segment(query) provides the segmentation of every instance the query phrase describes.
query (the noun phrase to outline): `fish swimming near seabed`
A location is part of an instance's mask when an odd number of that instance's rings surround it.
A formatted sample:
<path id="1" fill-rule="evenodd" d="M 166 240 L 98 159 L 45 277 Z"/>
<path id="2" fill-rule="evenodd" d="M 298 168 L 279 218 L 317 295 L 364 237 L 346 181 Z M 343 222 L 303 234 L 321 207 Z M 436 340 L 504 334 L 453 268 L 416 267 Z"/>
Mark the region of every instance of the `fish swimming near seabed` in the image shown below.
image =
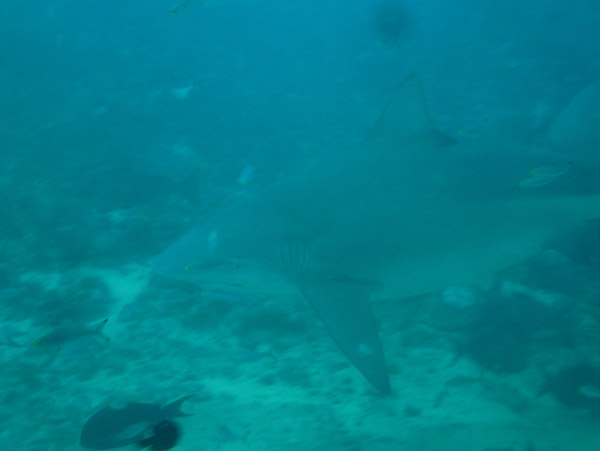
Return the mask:
<path id="1" fill-rule="evenodd" d="M 252 294 L 301 294 L 311 305 L 340 349 L 372 385 L 385 394 L 391 391 L 384 353 L 368 300 L 398 298 L 486 281 L 490 275 L 537 252 L 548 237 L 568 226 L 598 216 L 600 209 L 599 191 L 588 193 L 525 190 L 517 185 L 531 168 L 561 164 L 553 154 L 529 153 L 516 145 L 500 143 L 498 150 L 488 143 L 457 143 L 432 123 L 418 77 L 412 74 L 399 86 L 365 141 L 357 147 L 320 155 L 287 177 L 280 179 L 254 196 L 236 200 L 186 234 L 156 258 L 153 269 L 163 276 L 193 280 L 206 290 Z"/>
<path id="2" fill-rule="evenodd" d="M 456 376 L 446 381 L 444 385 L 444 389 L 440 392 L 438 394 L 435 399 L 433 404 L 433 408 L 437 408 L 440 406 L 451 390 L 458 388 L 470 386 L 480 382 L 483 375 L 483 370 L 478 377 L 476 377 L 461 375 Z"/>
<path id="3" fill-rule="evenodd" d="M 140 442 L 145 439 L 149 431 L 162 421 L 179 417 L 191 416 L 181 410 L 182 404 L 194 395 L 186 396 L 164 406 L 148 403 L 129 403 L 122 408 L 105 407 L 94 414 L 86 421 L 80 436 L 80 445 L 90 449 L 108 449 L 117 448 Z"/>
<path id="4" fill-rule="evenodd" d="M 40 346 L 60 346 L 87 336 L 97 336 L 101 338 L 106 342 L 110 342 L 110 338 L 101 331 L 109 319 L 104 319 L 103 321 L 93 326 L 80 325 L 75 323 L 66 323 L 59 326 L 50 332 L 40 337 L 33 342 L 33 345 Z"/>
<path id="5" fill-rule="evenodd" d="M 66 323 L 59 326 L 50 332 L 37 339 L 33 342 L 34 345 L 47 346 L 60 346 L 87 336 L 96 336 L 102 338 L 105 342 L 109 342 L 110 338 L 101 331 L 109 319 L 104 319 L 103 321 L 93 326 L 89 326 L 72 323 Z"/>

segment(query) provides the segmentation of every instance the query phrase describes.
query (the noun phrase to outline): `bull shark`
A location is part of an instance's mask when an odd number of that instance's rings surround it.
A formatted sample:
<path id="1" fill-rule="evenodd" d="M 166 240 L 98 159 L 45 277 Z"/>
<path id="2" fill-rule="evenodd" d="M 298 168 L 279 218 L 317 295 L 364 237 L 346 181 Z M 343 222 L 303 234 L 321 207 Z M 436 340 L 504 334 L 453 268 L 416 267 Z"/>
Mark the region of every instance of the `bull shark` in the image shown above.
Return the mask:
<path id="1" fill-rule="evenodd" d="M 252 196 L 237 199 L 180 238 L 157 257 L 152 267 L 160 276 L 193 279 L 205 289 L 223 292 L 302 295 L 312 307 L 342 352 L 375 388 L 386 394 L 392 391 L 383 349 L 370 305 L 371 301 L 409 296 L 488 280 L 490 275 L 537 252 L 548 238 L 563 229 L 599 215 L 600 199 L 595 191 L 583 194 L 569 189 L 563 180 L 533 190 L 519 186 L 533 168 L 564 164 L 569 159 L 553 151 L 531 151 L 510 143 L 459 143 L 439 130 L 431 119 L 419 79 L 413 74 L 400 84 L 364 142 L 354 148 L 324 153 L 290 175 L 282 178 Z"/>

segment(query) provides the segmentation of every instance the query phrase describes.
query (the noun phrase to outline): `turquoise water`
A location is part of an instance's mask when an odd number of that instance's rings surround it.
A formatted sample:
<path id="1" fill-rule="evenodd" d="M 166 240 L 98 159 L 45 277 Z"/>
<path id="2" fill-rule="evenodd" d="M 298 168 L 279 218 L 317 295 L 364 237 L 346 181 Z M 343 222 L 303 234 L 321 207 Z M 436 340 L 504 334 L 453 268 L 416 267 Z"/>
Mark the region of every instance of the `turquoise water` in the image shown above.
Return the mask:
<path id="1" fill-rule="evenodd" d="M 42 3 L 18 2 L 5 6 L 0 19 L 0 192 L 3 208 L 0 224 L 0 420 L 1 450 L 76 450 L 85 420 L 104 407 L 139 402 L 163 405 L 194 393 L 183 409 L 196 415 L 176 419 L 184 432 L 176 450 L 343 450 L 596 450 L 600 405 L 599 319 L 600 213 L 600 9 L 590 1 L 420 2 L 413 0 L 266 2 L 234 0 L 103 2 L 57 0 Z M 190 230 L 198 237 L 184 243 L 185 252 L 162 253 Z M 371 310 L 378 331 L 370 330 Z"/>

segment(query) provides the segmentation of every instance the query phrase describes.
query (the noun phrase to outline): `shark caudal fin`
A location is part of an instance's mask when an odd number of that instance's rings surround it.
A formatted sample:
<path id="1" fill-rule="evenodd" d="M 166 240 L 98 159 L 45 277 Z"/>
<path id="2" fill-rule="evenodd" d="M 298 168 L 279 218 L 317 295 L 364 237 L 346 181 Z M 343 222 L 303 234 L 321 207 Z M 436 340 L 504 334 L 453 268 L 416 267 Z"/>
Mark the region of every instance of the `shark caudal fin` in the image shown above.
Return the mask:
<path id="1" fill-rule="evenodd" d="M 356 281 L 346 277 L 328 276 L 319 273 L 305 272 L 298 276 L 298 285 L 303 295 L 309 302 L 338 346 L 371 384 L 383 393 L 390 393 L 391 389 L 384 355 L 377 331 L 377 328 L 368 303 L 368 299 L 371 293 L 377 288 L 377 284 L 361 281 Z"/>
<path id="2" fill-rule="evenodd" d="M 407 77 L 397 89 L 382 112 L 365 141 L 367 146 L 383 146 L 387 148 L 396 148 L 409 142 L 417 142 L 434 146 L 445 146 L 455 144 L 455 140 L 440 131 L 435 125 L 430 117 L 421 84 L 416 74 L 413 73 Z"/>

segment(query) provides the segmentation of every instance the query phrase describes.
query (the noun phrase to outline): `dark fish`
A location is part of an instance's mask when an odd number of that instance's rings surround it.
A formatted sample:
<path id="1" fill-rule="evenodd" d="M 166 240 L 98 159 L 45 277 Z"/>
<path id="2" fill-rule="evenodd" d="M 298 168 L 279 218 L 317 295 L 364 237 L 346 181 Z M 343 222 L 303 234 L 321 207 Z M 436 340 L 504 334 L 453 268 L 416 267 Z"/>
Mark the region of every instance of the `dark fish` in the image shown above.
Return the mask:
<path id="1" fill-rule="evenodd" d="M 569 258 L 573 263 L 587 267 L 596 268 L 600 265 L 600 218 L 588 220 L 584 223 L 565 230 L 549 239 L 546 244 L 547 248 L 552 249 Z"/>
<path id="2" fill-rule="evenodd" d="M 480 382 L 483 374 L 483 372 L 477 377 L 473 377 L 469 376 L 461 375 L 456 376 L 446 381 L 444 389 L 437 395 L 434 401 L 433 407 L 436 408 L 440 406 L 451 389 L 455 388 L 468 386 L 476 383 Z"/>
<path id="3" fill-rule="evenodd" d="M 483 372 L 477 377 L 473 377 L 469 376 L 461 375 L 456 376 L 450 379 L 445 382 L 446 387 L 452 388 L 453 387 L 462 387 L 474 384 L 481 381 L 481 379 Z"/>
<path id="4" fill-rule="evenodd" d="M 184 0 L 180 1 L 176 4 L 170 9 L 169 14 L 174 15 L 189 7 L 193 0 Z"/>
<path id="5" fill-rule="evenodd" d="M 240 364 L 246 363 L 250 363 L 254 362 L 268 358 L 273 361 L 277 361 L 277 356 L 271 351 L 255 351 L 250 350 L 244 351 L 239 353 L 235 359 L 235 363 Z"/>
<path id="6" fill-rule="evenodd" d="M 149 438 L 172 430 L 165 425 L 164 430 L 156 430 L 163 421 L 172 418 L 190 416 L 181 410 L 181 404 L 194 395 L 190 395 L 166 405 L 143 403 L 129 403 L 124 408 L 118 409 L 107 407 L 97 412 L 87 420 L 81 432 L 80 441 L 81 446 L 91 449 L 112 449 L 143 442 Z M 159 449 L 169 449 L 167 448 L 155 448 Z"/>
<path id="7" fill-rule="evenodd" d="M 241 440 L 245 440 L 245 436 L 243 437 L 239 434 L 233 431 L 229 426 L 225 425 L 219 425 L 217 429 L 217 439 L 221 442 L 232 442 Z"/>
<path id="8" fill-rule="evenodd" d="M 516 443 L 513 443 L 510 447 L 506 448 L 507 447 L 498 448 L 500 447 L 491 447 L 485 448 L 481 451 L 510 451 L 514 450 Z"/>
<path id="9" fill-rule="evenodd" d="M 170 420 L 164 420 L 153 426 L 150 436 L 139 442 L 138 445 L 144 448 L 149 447 L 153 450 L 158 451 L 167 450 L 173 448 L 177 443 L 181 434 L 179 426 L 174 422 Z"/>
<path id="10" fill-rule="evenodd" d="M 33 343 L 33 345 L 54 346 L 61 346 L 86 336 L 99 336 L 107 342 L 111 339 L 102 333 L 102 329 L 109 319 L 104 319 L 102 322 L 93 327 L 87 327 L 87 326 L 70 323 L 63 324 L 47 334 L 37 339 Z"/>
<path id="11" fill-rule="evenodd" d="M 560 403 L 569 408 L 588 412 L 594 416 L 600 416 L 600 397 L 596 396 L 600 385 L 600 368 L 596 366 L 585 363 L 581 363 L 564 368 L 554 374 L 550 375 L 541 394 L 548 392 L 554 396 Z"/>
<path id="12" fill-rule="evenodd" d="M 382 42 L 393 45 L 399 45 L 401 41 L 405 39 L 409 36 L 414 20 L 409 11 L 402 2 L 391 0 L 384 0 L 375 4 L 373 8 L 373 25 Z"/>

